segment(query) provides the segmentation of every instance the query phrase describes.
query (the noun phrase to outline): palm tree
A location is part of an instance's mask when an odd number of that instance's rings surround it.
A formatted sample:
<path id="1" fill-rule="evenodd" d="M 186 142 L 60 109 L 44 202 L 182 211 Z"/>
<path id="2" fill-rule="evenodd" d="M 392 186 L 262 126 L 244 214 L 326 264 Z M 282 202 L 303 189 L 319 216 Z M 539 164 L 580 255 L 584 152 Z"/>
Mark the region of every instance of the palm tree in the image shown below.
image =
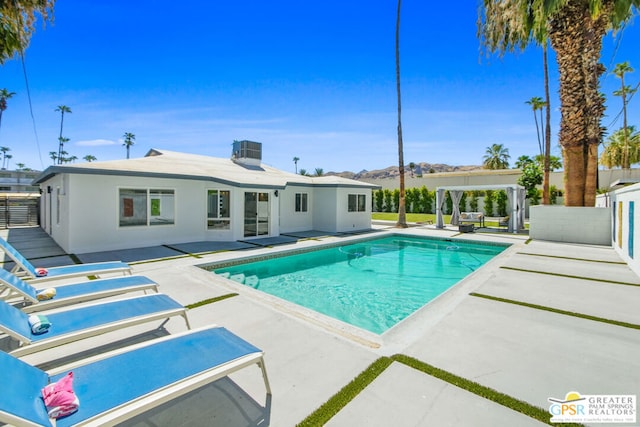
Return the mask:
<path id="1" fill-rule="evenodd" d="M 523 169 L 526 165 L 534 162 L 534 161 L 530 156 L 526 155 L 521 155 L 517 160 L 515 163 L 515 168 L 519 169 Z"/>
<path id="2" fill-rule="evenodd" d="M 58 158 L 58 162 L 60 163 L 62 156 L 61 154 L 64 149 L 64 142 L 66 142 L 70 139 L 63 138 L 62 134 L 63 130 L 63 126 L 64 116 L 65 113 L 70 113 L 72 112 L 70 108 L 68 106 L 64 105 L 59 105 L 55 110 L 55 111 L 59 111 L 61 114 L 61 121 L 60 128 L 59 143 Z"/>
<path id="3" fill-rule="evenodd" d="M 551 156 L 541 155 L 536 155 L 534 158 L 535 162 L 540 165 L 541 169 L 545 167 L 545 163 L 548 163 L 548 167 L 550 171 L 557 170 L 562 168 L 562 164 L 561 159 L 557 156 L 549 155 Z"/>
<path id="4" fill-rule="evenodd" d="M 0 127 L 1 125 L 2 116 L 3 112 L 7 109 L 7 100 L 11 98 L 15 95 L 15 92 L 10 92 L 5 88 L 1 89 L 0 90 Z"/>
<path id="5" fill-rule="evenodd" d="M 40 21 L 36 15 L 37 14 L 41 15 L 41 22 L 45 23 L 53 20 L 53 8 L 55 0 L 32 0 L 28 1 L 3 1 L 1 6 L 2 10 L 2 25 L 0 25 L 0 55 L 0 65 L 14 56 L 14 54 L 24 52 L 28 46 L 36 22 Z"/>
<path id="6" fill-rule="evenodd" d="M 54 152 L 56 151 L 51 151 L 50 153 L 49 151 L 49 156 L 52 160 L 54 165 L 56 164 L 56 160 L 58 159 L 58 153 Z"/>
<path id="7" fill-rule="evenodd" d="M 293 157 L 293 161 L 295 165 L 295 172 L 297 175 L 297 164 L 300 159 L 299 157 Z"/>
<path id="8" fill-rule="evenodd" d="M 5 165 L 7 153 L 12 150 L 8 147 L 3 147 L 0 147 L 0 153 L 2 153 L 2 168 L 3 170 L 6 169 Z"/>
<path id="9" fill-rule="evenodd" d="M 478 32 L 485 47 L 491 52 L 522 50 L 532 41 L 539 42 L 549 40 L 556 54 L 560 77 L 561 119 L 559 141 L 563 149 L 565 192 L 565 206 L 594 206 L 597 183 L 598 146 L 603 136 L 601 121 L 604 114 L 604 98 L 599 89 L 599 79 L 606 68 L 599 62 L 603 37 L 611 29 L 619 29 L 635 12 L 640 5 L 640 0 L 558 0 L 547 2 L 532 0 L 483 0 L 478 23 Z"/>
<path id="10" fill-rule="evenodd" d="M 126 148 L 127 157 L 125 158 L 129 159 L 130 149 L 131 146 L 134 145 L 135 137 L 136 139 L 135 134 L 134 134 L 130 132 L 126 132 L 123 136 L 124 140 L 123 144 Z"/>
<path id="11" fill-rule="evenodd" d="M 87 162 L 92 162 L 97 160 L 97 158 L 95 156 L 91 155 L 86 155 L 82 158 Z"/>
<path id="12" fill-rule="evenodd" d="M 531 99 L 525 102 L 525 103 L 530 105 L 533 111 L 534 119 L 535 123 L 540 154 L 543 154 L 543 145 L 541 139 L 541 135 L 540 128 L 544 126 L 544 122 L 542 116 L 542 111 L 545 104 L 544 100 L 540 97 L 532 97 Z M 540 125 L 539 125 L 536 112 L 540 109 Z"/>
<path id="13" fill-rule="evenodd" d="M 406 217 L 405 187 L 403 145 L 401 114 L 401 100 L 400 69 L 400 34 L 401 12 L 401 0 L 398 0 L 396 24 L 395 56 L 396 64 L 396 81 L 397 101 L 398 123 L 397 127 L 398 147 L 399 181 L 400 188 L 399 189 L 398 214 L 398 219 L 396 227 L 403 228 L 407 228 Z"/>
<path id="14" fill-rule="evenodd" d="M 68 154 L 64 149 L 64 145 L 65 143 L 70 141 L 70 138 L 60 137 L 58 138 L 59 142 L 59 150 L 57 160 L 58 158 L 58 164 L 59 164 L 63 163 L 64 157 L 64 155 Z"/>
<path id="15" fill-rule="evenodd" d="M 68 152 L 63 150 L 62 152 L 61 150 L 60 156 L 58 159 L 58 163 L 60 164 L 69 162 L 69 157 L 66 156 L 69 154 Z"/>
<path id="16" fill-rule="evenodd" d="M 299 172 L 299 174 L 303 176 L 307 176 L 307 171 L 308 170 L 304 169 L 301 168 Z"/>
<path id="17" fill-rule="evenodd" d="M 18 172 L 17 176 L 17 182 L 20 183 L 21 174 L 19 172 L 24 171 L 25 169 L 25 164 L 23 163 L 16 163 L 17 171 Z"/>
<path id="18" fill-rule="evenodd" d="M 10 158 L 11 160 L 13 156 L 9 154 L 7 154 L 3 157 L 6 159 L 6 165 L 5 169 L 8 169 L 9 168 L 9 164 Z"/>
<path id="19" fill-rule="evenodd" d="M 610 135 L 605 142 L 605 147 L 600 158 L 600 163 L 610 169 L 614 167 L 620 167 L 624 168 L 625 162 L 630 165 L 640 162 L 640 132 L 636 132 L 635 126 L 628 126 L 626 130 L 622 128 Z"/>
<path id="20" fill-rule="evenodd" d="M 620 96 L 623 104 L 623 131 L 622 135 L 624 139 L 622 158 L 622 169 L 630 169 L 629 152 L 628 130 L 627 121 L 627 95 L 632 95 L 636 90 L 629 86 L 625 86 L 624 75 L 628 73 L 635 71 L 630 65 L 628 61 L 616 64 L 613 72 L 621 81 L 621 89 L 612 93 L 616 96 Z"/>
<path id="21" fill-rule="evenodd" d="M 323 173 L 323 168 L 315 168 L 315 176 L 323 176 L 324 172 Z"/>
<path id="22" fill-rule="evenodd" d="M 509 165 L 508 161 L 510 157 L 508 149 L 501 144 L 492 144 L 491 146 L 486 148 L 486 153 L 483 159 L 483 165 L 485 169 L 497 170 L 498 169 L 507 169 Z"/>

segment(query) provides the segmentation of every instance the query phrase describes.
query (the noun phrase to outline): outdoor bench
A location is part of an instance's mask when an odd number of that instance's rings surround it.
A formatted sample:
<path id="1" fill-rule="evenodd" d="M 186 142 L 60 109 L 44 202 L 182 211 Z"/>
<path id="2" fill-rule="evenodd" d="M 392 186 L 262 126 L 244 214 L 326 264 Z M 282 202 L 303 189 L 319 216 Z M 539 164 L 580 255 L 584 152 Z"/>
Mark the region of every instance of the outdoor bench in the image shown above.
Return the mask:
<path id="1" fill-rule="evenodd" d="M 471 223 L 471 224 L 478 223 L 480 228 L 485 226 L 484 221 L 484 214 L 480 212 L 462 212 L 460 215 L 459 222 L 460 224 Z"/>

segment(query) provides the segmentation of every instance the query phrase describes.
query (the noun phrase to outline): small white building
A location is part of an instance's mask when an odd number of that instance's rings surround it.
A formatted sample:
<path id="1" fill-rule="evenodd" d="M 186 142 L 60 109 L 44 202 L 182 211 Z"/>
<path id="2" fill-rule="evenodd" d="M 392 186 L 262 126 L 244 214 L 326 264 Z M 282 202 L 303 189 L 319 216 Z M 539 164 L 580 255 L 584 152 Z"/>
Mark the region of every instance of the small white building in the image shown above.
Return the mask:
<path id="1" fill-rule="evenodd" d="M 68 253 L 82 253 L 201 241 L 234 241 L 277 236 L 288 233 L 314 230 L 331 233 L 371 229 L 371 191 L 379 186 L 334 176 L 311 177 L 284 172 L 261 163 L 261 144 L 249 141 L 235 141 L 231 160 L 153 149 L 143 158 L 49 167 L 33 181 L 41 190 L 41 227 Z"/>

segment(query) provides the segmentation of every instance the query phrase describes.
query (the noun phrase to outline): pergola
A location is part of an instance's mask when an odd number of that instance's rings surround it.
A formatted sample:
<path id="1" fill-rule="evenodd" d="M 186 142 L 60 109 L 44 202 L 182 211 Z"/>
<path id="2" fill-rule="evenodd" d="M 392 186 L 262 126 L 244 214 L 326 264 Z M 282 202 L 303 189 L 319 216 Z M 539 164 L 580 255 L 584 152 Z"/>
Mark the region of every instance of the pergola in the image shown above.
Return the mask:
<path id="1" fill-rule="evenodd" d="M 524 187 L 516 184 L 494 185 L 453 186 L 438 187 L 436 191 L 436 228 L 444 228 L 443 212 L 443 208 L 445 201 L 445 192 L 449 191 L 453 204 L 453 210 L 450 223 L 453 225 L 459 225 L 460 212 L 459 205 L 463 192 L 477 190 L 505 190 L 508 198 L 508 204 L 507 208 L 509 213 L 508 231 L 515 233 L 524 228 L 524 210 L 526 194 Z"/>

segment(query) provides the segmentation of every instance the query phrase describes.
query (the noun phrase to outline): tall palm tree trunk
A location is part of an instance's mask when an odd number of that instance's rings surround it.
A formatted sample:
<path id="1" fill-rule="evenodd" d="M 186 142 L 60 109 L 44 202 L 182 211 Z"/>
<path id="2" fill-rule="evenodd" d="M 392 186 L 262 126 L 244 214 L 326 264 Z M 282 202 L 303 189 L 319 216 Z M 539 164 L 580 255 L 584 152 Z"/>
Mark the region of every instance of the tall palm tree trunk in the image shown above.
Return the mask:
<path id="1" fill-rule="evenodd" d="M 584 206 L 595 206 L 596 197 L 598 186 L 598 148 L 602 140 L 605 130 L 602 126 L 601 121 L 605 111 L 605 99 L 600 89 L 600 79 L 606 68 L 600 62 L 602 47 L 602 41 L 607 31 L 610 22 L 608 17 L 613 10 L 613 2 L 604 2 L 602 14 L 595 20 L 589 17 L 588 21 L 586 36 L 584 64 L 587 84 L 585 90 L 588 102 L 586 115 L 587 119 L 586 173 L 585 182 Z"/>
<path id="2" fill-rule="evenodd" d="M 62 154 L 64 150 L 63 133 L 63 132 L 64 110 L 61 110 L 61 121 L 60 130 L 59 141 L 58 160 L 58 164 L 62 164 Z"/>
<path id="3" fill-rule="evenodd" d="M 396 226 L 402 228 L 407 228 L 406 219 L 405 188 L 405 172 L 403 154 L 402 126 L 401 121 L 401 100 L 400 77 L 400 28 L 401 6 L 401 0 L 398 1 L 396 28 L 396 44 L 395 48 L 396 54 L 396 76 L 398 123 L 397 129 L 398 139 L 398 155 L 399 167 L 400 191 L 398 207 L 398 220 Z"/>
<path id="4" fill-rule="evenodd" d="M 544 169 L 543 180 L 543 205 L 550 205 L 550 151 L 551 129 L 550 123 L 551 113 L 550 101 L 549 84 L 548 61 L 547 47 L 548 43 L 546 39 L 543 48 L 544 83 L 545 97 L 545 104 L 546 120 L 544 140 L 544 164 L 543 171 Z"/>
<path id="5" fill-rule="evenodd" d="M 560 77 L 561 120 L 559 136 L 560 144 L 563 148 L 565 197 L 565 206 L 593 206 L 595 202 L 597 179 L 597 148 L 602 136 L 601 118 L 604 112 L 604 100 L 599 91 L 599 78 L 605 68 L 599 63 L 602 37 L 605 33 L 607 20 L 605 12 L 596 20 L 592 19 L 588 9 L 579 1 L 569 1 L 550 22 L 549 36 L 552 46 L 556 52 Z"/>

